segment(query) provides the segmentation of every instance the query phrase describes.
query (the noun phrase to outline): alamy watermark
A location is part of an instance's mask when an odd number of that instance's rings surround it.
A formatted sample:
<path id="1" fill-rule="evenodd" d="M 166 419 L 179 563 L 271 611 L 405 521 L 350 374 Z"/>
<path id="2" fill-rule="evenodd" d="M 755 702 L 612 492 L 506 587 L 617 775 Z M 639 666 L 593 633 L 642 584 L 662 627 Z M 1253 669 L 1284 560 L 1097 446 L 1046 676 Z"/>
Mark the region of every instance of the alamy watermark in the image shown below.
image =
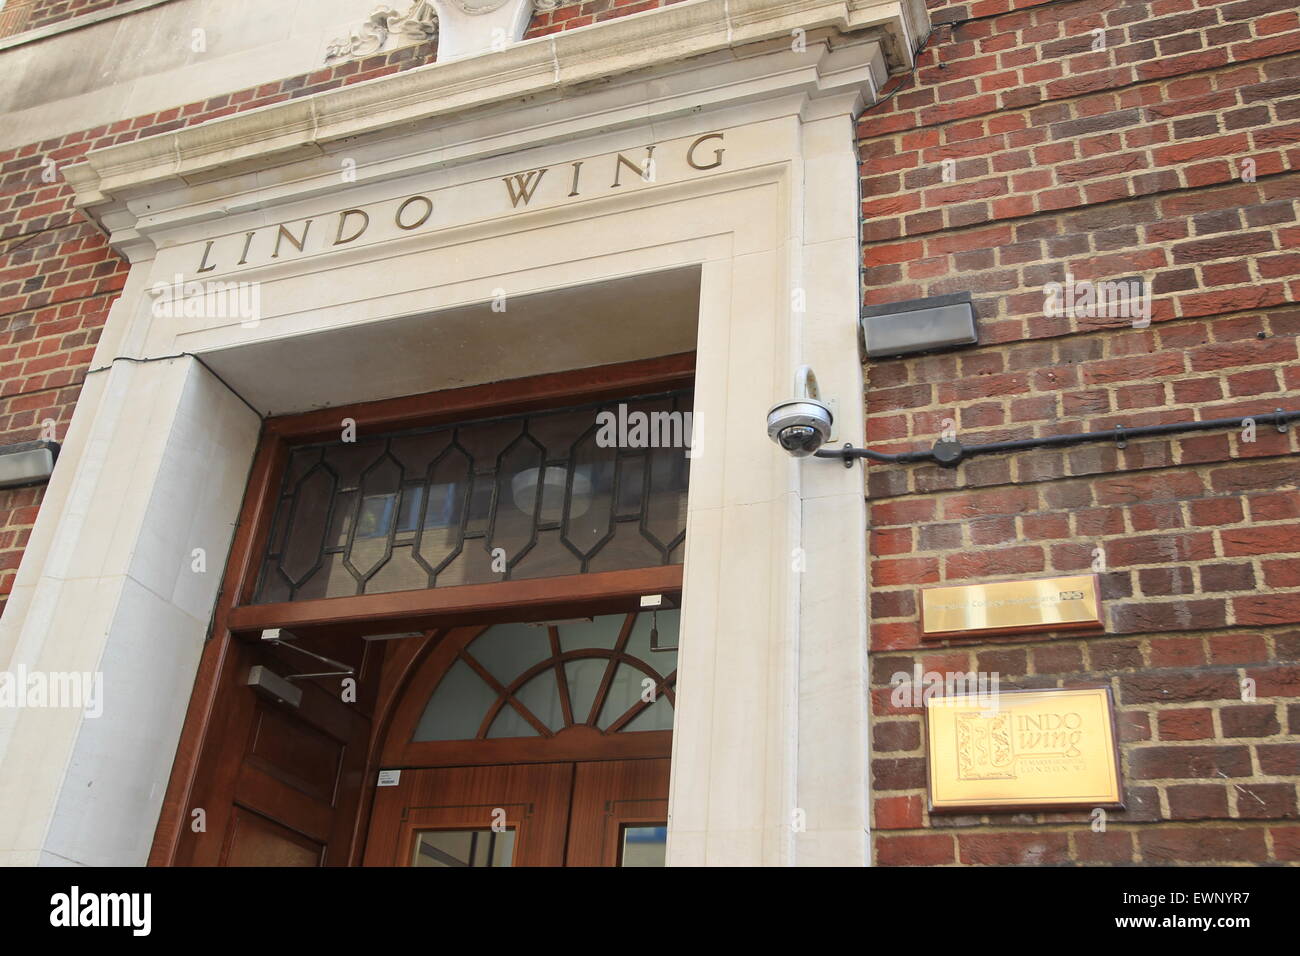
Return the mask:
<path id="1" fill-rule="evenodd" d="M 910 672 L 898 671 L 891 676 L 890 684 L 893 689 L 890 697 L 891 705 L 896 708 L 920 708 L 928 703 L 932 706 L 948 706 L 977 707 L 986 713 L 997 713 L 1000 709 L 1000 676 L 998 672 L 971 671 L 942 673 L 934 671 L 923 672 L 919 661 Z"/>
<path id="2" fill-rule="evenodd" d="M 66 893 L 57 893 L 50 897 L 51 910 L 49 918 L 50 925 L 57 928 L 71 928 L 84 927 L 97 928 L 110 927 L 129 928 L 134 936 L 149 936 L 151 931 L 152 894 L 147 892 L 85 892 L 77 885 L 72 885 Z"/>
<path id="3" fill-rule="evenodd" d="M 259 282 L 186 281 L 177 273 L 171 283 L 159 281 L 150 286 L 150 294 L 155 297 L 150 310 L 157 318 L 238 319 L 244 327 L 255 327 L 261 320 L 261 290 Z"/>
<path id="4" fill-rule="evenodd" d="M 20 663 L 14 671 L 0 671 L 0 708 L 58 708 L 83 710 L 87 718 L 99 718 L 103 711 L 103 676 L 101 672 L 64 672 L 30 671 Z"/>
<path id="5" fill-rule="evenodd" d="M 1129 277 L 1105 281 L 1078 280 L 1068 271 L 1064 282 L 1049 282 L 1044 287 L 1044 312 L 1049 317 L 1088 318 L 1128 318 L 1137 329 L 1149 326 L 1152 313 L 1150 284 L 1140 277 Z"/>
<path id="6" fill-rule="evenodd" d="M 686 457 L 698 457 L 700 432 L 699 423 L 690 411 L 656 411 L 630 410 L 626 403 L 620 403 L 615 410 L 602 410 L 596 414 L 596 445 L 602 448 L 684 448 Z"/>

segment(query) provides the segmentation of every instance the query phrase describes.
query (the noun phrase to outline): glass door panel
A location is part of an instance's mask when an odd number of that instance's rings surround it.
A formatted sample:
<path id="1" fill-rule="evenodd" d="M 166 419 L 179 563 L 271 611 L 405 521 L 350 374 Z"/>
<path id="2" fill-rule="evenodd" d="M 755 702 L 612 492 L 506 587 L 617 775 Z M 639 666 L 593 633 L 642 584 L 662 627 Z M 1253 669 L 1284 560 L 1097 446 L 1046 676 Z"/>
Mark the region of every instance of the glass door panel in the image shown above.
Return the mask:
<path id="1" fill-rule="evenodd" d="M 429 830 L 417 832 L 411 867 L 493 867 L 512 866 L 515 832 L 509 829 L 499 832 L 490 828 L 471 830 Z"/>
<path id="2" fill-rule="evenodd" d="M 619 865 L 623 867 L 660 867 L 665 866 L 667 829 L 666 823 L 659 825 L 624 825 L 622 832 L 622 845 Z"/>

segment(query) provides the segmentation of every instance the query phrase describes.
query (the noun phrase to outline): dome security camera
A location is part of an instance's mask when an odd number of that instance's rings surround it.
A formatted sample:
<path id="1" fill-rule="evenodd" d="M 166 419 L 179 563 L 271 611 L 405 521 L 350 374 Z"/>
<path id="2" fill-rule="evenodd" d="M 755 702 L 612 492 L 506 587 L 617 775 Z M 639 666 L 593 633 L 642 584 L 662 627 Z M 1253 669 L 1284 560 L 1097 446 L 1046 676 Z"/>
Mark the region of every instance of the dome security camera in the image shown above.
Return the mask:
<path id="1" fill-rule="evenodd" d="M 767 422 L 768 437 L 794 457 L 799 458 L 811 456 L 830 438 L 833 420 L 831 409 L 820 400 L 816 378 L 809 366 L 801 366 L 796 374 L 795 398 L 775 405 L 768 413 Z"/>

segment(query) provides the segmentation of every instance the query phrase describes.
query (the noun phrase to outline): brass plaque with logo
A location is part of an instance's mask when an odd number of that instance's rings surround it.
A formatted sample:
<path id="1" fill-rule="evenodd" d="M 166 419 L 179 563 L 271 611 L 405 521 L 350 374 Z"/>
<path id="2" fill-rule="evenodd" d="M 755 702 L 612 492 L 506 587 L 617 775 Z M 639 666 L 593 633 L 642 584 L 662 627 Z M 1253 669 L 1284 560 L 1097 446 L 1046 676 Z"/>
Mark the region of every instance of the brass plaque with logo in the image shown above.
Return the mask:
<path id="1" fill-rule="evenodd" d="M 1103 629 L 1098 577 L 1094 574 L 921 589 L 921 618 L 923 639 L 958 636 L 1057 630 Z"/>
<path id="2" fill-rule="evenodd" d="M 963 812 L 1080 807 L 1123 807 L 1118 752 L 1110 690 L 1107 686 L 1082 688 L 994 692 L 987 696 L 932 697 L 925 702 L 930 803 L 932 812 Z"/>

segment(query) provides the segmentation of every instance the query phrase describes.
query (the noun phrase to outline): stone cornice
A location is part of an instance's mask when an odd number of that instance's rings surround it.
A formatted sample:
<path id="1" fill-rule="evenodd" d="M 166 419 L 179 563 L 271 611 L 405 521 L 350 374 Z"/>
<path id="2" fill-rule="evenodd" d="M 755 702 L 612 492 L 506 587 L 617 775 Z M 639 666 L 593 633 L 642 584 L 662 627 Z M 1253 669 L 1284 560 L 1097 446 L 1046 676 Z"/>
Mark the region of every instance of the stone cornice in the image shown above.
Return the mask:
<path id="1" fill-rule="evenodd" d="M 93 152 L 63 171 L 81 207 L 102 207 L 125 194 L 166 182 L 199 182 L 238 172 L 267 168 L 319 153 L 326 144 L 432 118 L 448 117 L 496 104 L 565 91 L 588 83 L 691 58 L 758 45 L 773 41 L 786 42 L 796 29 L 878 34 L 891 68 L 907 67 L 928 23 L 923 0 L 690 0 L 675 5 L 515 44 L 502 51 L 434 64 Z"/>

